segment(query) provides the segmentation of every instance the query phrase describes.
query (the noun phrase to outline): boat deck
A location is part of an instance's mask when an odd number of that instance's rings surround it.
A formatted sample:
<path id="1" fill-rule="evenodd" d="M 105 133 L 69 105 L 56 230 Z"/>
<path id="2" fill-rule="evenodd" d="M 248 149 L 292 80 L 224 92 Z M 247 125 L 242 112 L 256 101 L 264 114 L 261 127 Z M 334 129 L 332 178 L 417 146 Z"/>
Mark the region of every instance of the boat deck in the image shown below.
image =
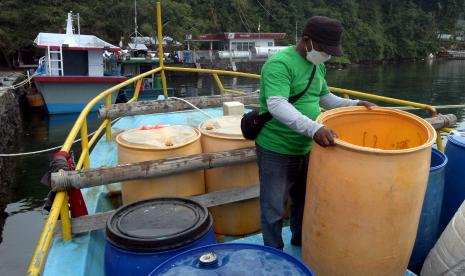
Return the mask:
<path id="1" fill-rule="evenodd" d="M 104 247 L 105 243 L 104 230 L 97 230 L 89 233 L 76 235 L 71 241 L 65 242 L 58 236 L 53 237 L 52 244 L 44 269 L 43 275 L 104 275 Z M 118 133 L 141 126 L 164 125 L 188 125 L 196 127 L 207 117 L 198 111 L 183 111 L 170 113 L 132 116 L 122 118 L 112 126 L 112 140 L 107 142 L 103 136 L 92 150 L 90 157 L 91 168 L 117 165 L 117 144 L 114 139 Z M 81 190 L 86 203 L 89 214 L 108 211 L 119 207 L 121 186 L 119 182 L 113 184 L 94 187 Z M 301 255 L 300 247 L 293 246 L 289 243 L 291 234 L 288 227 L 283 227 L 283 235 L 285 243 L 284 251 L 300 259 Z M 258 244 L 263 244 L 262 234 L 258 234 L 238 239 L 230 237 L 224 237 L 229 242 L 242 242 Z M 222 108 L 202 109 L 212 116 L 223 116 Z M 407 271 L 405 275 L 416 275 Z"/>

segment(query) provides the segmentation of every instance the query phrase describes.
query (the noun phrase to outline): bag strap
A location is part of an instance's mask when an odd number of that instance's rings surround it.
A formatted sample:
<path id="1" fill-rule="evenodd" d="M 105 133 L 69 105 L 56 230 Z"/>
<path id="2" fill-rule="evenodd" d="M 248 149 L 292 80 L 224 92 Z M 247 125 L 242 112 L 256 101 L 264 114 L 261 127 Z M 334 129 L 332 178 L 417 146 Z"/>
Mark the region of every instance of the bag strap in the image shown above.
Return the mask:
<path id="1" fill-rule="evenodd" d="M 296 102 L 306 93 L 312 82 L 314 78 L 317 66 L 315 64 L 313 68 L 307 84 L 303 91 L 298 94 L 293 96 L 288 99 L 288 102 L 292 104 Z M 273 118 L 271 114 L 272 113 L 266 112 L 260 115 L 259 114 L 260 119 L 263 123 L 263 124 L 267 122 Z"/>
<path id="2" fill-rule="evenodd" d="M 313 69 L 310 76 L 309 80 L 306 86 L 303 91 L 298 94 L 293 96 L 288 99 L 289 103 L 293 104 L 294 103 L 297 101 L 306 93 L 312 82 L 313 81 L 316 70 L 317 65 L 314 65 Z"/>

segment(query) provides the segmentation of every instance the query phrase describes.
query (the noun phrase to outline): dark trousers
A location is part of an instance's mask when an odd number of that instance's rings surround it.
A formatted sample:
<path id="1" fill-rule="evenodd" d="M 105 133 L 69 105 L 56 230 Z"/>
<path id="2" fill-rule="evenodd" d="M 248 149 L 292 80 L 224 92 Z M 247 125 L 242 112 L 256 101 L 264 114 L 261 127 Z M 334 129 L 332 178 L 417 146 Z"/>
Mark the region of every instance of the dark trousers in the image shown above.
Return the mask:
<path id="1" fill-rule="evenodd" d="M 309 155 L 286 155 L 273 152 L 256 145 L 257 158 L 259 170 L 260 193 L 261 222 L 264 245 L 282 249 L 284 245 L 282 238 L 282 231 L 283 215 L 288 195 L 291 201 L 290 220 L 290 227 L 292 234 L 292 243 L 297 244 L 301 244 L 302 226 L 302 221 L 304 208 L 306 185 L 308 162 Z"/>

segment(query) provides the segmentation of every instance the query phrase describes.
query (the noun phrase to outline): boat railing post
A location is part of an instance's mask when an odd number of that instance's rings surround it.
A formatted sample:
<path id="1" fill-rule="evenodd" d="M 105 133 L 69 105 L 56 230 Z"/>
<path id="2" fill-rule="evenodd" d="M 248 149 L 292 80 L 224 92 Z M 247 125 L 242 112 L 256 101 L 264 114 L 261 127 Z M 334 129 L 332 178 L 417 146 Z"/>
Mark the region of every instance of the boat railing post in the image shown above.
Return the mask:
<path id="1" fill-rule="evenodd" d="M 136 82 L 136 86 L 134 91 L 134 95 L 132 99 L 131 98 L 131 102 L 133 102 L 137 101 L 139 96 L 140 90 L 142 86 L 143 79 L 142 78 L 140 79 Z"/>
<path id="2" fill-rule="evenodd" d="M 111 123 L 109 119 L 107 119 L 103 122 L 106 124 L 106 140 L 109 141 L 111 140 Z M 110 108 L 111 104 L 111 94 L 108 94 L 106 97 L 106 107 L 109 108 Z"/>
<path id="3" fill-rule="evenodd" d="M 71 224 L 69 212 L 68 201 L 68 196 L 65 192 L 65 194 L 62 206 L 60 211 L 60 215 L 62 226 L 62 238 L 64 241 L 68 241 L 72 239 L 71 228 Z"/>
<path id="4" fill-rule="evenodd" d="M 442 142 L 441 130 L 437 130 L 437 134 L 436 141 L 437 147 L 439 151 L 444 152 L 444 146 Z"/>
<path id="5" fill-rule="evenodd" d="M 27 276 L 40 275 L 43 268 L 44 264 L 51 242 L 55 228 L 63 203 L 68 201 L 64 201 L 64 196 L 67 192 L 58 192 L 56 195 L 46 221 L 37 246 L 34 253 L 28 269 Z"/>
<path id="6" fill-rule="evenodd" d="M 218 74 L 214 73 L 212 73 L 212 74 L 217 85 L 220 90 L 221 95 L 224 95 L 225 91 L 225 90 L 219 77 Z"/>
<path id="7" fill-rule="evenodd" d="M 85 154 L 84 155 L 83 167 L 86 168 L 90 168 L 89 148 L 88 145 L 88 137 L 87 120 L 85 117 L 81 126 L 81 140 L 82 150 L 81 155 Z M 78 169 L 77 166 L 76 169 Z"/>
<path id="8" fill-rule="evenodd" d="M 163 67 L 163 70 L 161 72 L 161 78 L 162 84 L 164 95 L 167 98 L 168 97 L 167 84 L 165 70 Z"/>

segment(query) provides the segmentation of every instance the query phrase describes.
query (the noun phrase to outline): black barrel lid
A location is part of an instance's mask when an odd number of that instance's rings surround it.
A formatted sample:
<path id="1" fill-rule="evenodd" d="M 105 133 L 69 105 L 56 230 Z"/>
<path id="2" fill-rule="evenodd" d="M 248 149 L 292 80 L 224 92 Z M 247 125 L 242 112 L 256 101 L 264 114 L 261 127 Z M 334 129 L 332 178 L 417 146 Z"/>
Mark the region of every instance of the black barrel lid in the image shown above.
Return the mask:
<path id="1" fill-rule="evenodd" d="M 212 220 L 207 208 L 192 200 L 186 198 L 176 197 L 161 197 L 135 202 L 121 207 L 108 219 L 105 232 L 107 240 L 114 245 L 120 248 L 132 251 L 146 252 L 151 251 L 163 251 L 180 247 L 199 239 L 208 232 L 212 224 Z"/>

